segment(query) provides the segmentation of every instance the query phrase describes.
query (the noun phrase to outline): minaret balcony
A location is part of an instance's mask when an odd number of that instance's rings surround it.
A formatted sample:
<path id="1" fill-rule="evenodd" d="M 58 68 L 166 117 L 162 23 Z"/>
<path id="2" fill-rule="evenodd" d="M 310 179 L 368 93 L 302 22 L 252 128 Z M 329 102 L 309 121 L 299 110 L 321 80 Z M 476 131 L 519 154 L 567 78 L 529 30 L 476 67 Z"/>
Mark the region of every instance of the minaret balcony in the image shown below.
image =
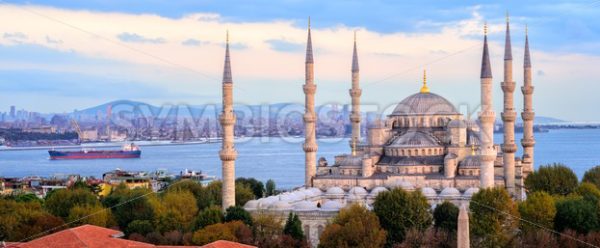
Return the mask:
<path id="1" fill-rule="evenodd" d="M 360 122 L 361 118 L 360 114 L 356 113 L 352 113 L 350 116 L 351 123 L 352 122 Z"/>
<path id="2" fill-rule="evenodd" d="M 236 117 L 234 113 L 232 112 L 224 112 L 226 113 L 222 113 L 219 117 L 219 120 L 221 124 L 221 125 L 225 126 L 230 125 L 234 125 L 236 121 Z"/>
<path id="3" fill-rule="evenodd" d="M 317 144 L 315 143 L 304 143 L 303 146 L 303 150 L 306 152 L 317 152 L 318 148 Z"/>
<path id="4" fill-rule="evenodd" d="M 312 84 L 304 84 L 303 87 L 304 94 L 309 95 L 314 95 L 316 91 L 316 85 Z"/>
<path id="5" fill-rule="evenodd" d="M 521 143 L 523 147 L 534 147 L 535 145 L 535 140 L 532 138 L 523 138 L 525 139 L 521 139 Z"/>
<path id="6" fill-rule="evenodd" d="M 501 83 L 501 87 L 504 93 L 505 92 L 510 92 L 510 93 L 514 92 L 515 88 L 515 82 L 503 82 Z"/>
<path id="7" fill-rule="evenodd" d="M 502 120 L 505 122 L 515 122 L 516 118 L 517 115 L 515 111 L 506 111 L 501 113 Z"/>
<path id="8" fill-rule="evenodd" d="M 349 92 L 350 96 L 353 97 L 360 97 L 362 94 L 362 89 L 350 89 Z"/>
<path id="9" fill-rule="evenodd" d="M 505 153 L 515 153 L 517 150 L 517 145 L 513 143 L 511 144 L 502 144 L 502 151 Z"/>
<path id="10" fill-rule="evenodd" d="M 534 86 L 523 86 L 522 85 L 521 90 L 524 95 L 528 95 L 532 94 L 534 90 Z"/>
<path id="11" fill-rule="evenodd" d="M 492 111 L 483 111 L 479 112 L 479 120 L 483 123 L 494 123 L 495 121 L 495 113 Z"/>
<path id="12" fill-rule="evenodd" d="M 237 152 L 235 149 L 231 148 L 226 148 L 219 151 L 219 156 L 222 161 L 232 161 L 236 160 L 237 156 Z"/>
<path id="13" fill-rule="evenodd" d="M 306 113 L 303 115 L 303 119 L 305 123 L 314 123 L 316 121 L 316 117 L 314 113 Z"/>
<path id="14" fill-rule="evenodd" d="M 533 121 L 535 116 L 535 113 L 534 112 L 526 111 L 527 112 L 523 112 L 522 111 L 521 116 L 524 121 Z"/>

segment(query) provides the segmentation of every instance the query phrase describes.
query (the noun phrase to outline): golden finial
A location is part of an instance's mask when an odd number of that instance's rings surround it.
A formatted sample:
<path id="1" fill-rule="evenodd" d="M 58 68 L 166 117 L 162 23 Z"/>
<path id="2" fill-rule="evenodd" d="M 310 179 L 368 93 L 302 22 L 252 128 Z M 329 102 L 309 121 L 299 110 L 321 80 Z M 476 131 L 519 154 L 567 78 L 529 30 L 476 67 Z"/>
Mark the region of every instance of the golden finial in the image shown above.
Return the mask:
<path id="1" fill-rule="evenodd" d="M 229 32 L 227 28 L 226 33 L 226 41 L 228 45 L 229 43 Z"/>
<path id="2" fill-rule="evenodd" d="M 525 25 L 526 37 L 528 34 L 528 24 Z"/>
<path id="3" fill-rule="evenodd" d="M 426 70 L 424 70 L 423 73 L 423 85 L 420 91 L 420 93 L 425 94 L 429 93 L 430 91 L 427 85 L 426 72 Z"/>
<path id="4" fill-rule="evenodd" d="M 471 155 L 474 156 L 476 155 L 476 149 L 474 144 L 472 144 L 471 147 Z"/>
<path id="5" fill-rule="evenodd" d="M 488 29 L 487 20 L 484 24 L 484 35 L 487 35 L 488 31 Z"/>
<path id="6" fill-rule="evenodd" d="M 507 9 L 506 14 L 506 22 L 509 23 L 510 21 L 509 12 Z"/>
<path id="7" fill-rule="evenodd" d="M 354 41 L 356 44 L 356 36 L 357 32 L 358 31 L 354 30 Z"/>
<path id="8" fill-rule="evenodd" d="M 311 24 L 310 15 L 308 18 L 308 29 L 310 29 L 311 28 Z"/>

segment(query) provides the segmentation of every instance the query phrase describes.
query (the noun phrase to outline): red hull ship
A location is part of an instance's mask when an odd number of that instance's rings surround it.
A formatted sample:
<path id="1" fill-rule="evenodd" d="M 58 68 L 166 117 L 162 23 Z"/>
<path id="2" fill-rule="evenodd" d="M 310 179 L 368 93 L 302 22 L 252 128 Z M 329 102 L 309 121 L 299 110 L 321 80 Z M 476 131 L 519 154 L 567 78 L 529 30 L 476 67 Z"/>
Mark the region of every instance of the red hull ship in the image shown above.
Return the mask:
<path id="1" fill-rule="evenodd" d="M 124 146 L 121 150 L 92 150 L 70 151 L 65 151 L 49 150 L 48 152 L 51 160 L 81 159 L 105 159 L 118 158 L 122 159 L 127 158 L 140 158 L 141 154 L 141 150 L 133 144 Z"/>

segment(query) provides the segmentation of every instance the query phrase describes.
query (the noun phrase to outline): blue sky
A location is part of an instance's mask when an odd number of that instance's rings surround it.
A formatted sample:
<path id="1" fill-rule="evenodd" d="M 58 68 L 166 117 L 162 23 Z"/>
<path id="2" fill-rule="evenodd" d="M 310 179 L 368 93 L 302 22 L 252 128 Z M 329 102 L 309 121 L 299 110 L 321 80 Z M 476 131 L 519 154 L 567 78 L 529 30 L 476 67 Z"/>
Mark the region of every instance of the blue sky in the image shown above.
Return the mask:
<path id="1" fill-rule="evenodd" d="M 234 80 L 238 81 L 236 101 L 249 104 L 303 100 L 301 88 L 306 18 L 311 15 L 314 30 L 315 56 L 317 63 L 318 103 L 347 102 L 348 74 L 352 31 L 359 30 L 359 48 L 365 101 L 388 106 L 413 93 L 423 68 L 429 69 L 433 90 L 457 104 L 478 104 L 477 73 L 480 55 L 481 27 L 484 20 L 491 24 L 492 58 L 502 58 L 503 26 L 506 11 L 510 11 L 513 34 L 515 72 L 520 71 L 524 28 L 527 23 L 532 42 L 536 90 L 536 109 L 538 114 L 572 120 L 600 121 L 600 111 L 590 106 L 600 104 L 593 99 L 600 88 L 597 83 L 599 72 L 590 70 L 600 59 L 600 1 L 502 1 L 482 3 L 474 1 L 249 1 L 139 1 L 94 0 L 90 1 L 10 1 L 0 4 L 0 12 L 14 14 L 14 18 L 0 23 L 0 111 L 5 111 L 11 105 L 42 112 L 62 112 L 123 98 L 145 101 L 159 105 L 167 102 L 199 104 L 217 101 L 220 93 L 218 83 L 222 68 L 222 44 L 224 28 L 232 31 Z M 501 81 L 501 59 L 493 60 L 495 82 Z M 502 95 L 497 85 L 495 103 L 499 110 Z M 568 104 L 556 105 L 558 96 L 572 99 Z M 520 83 L 522 74 L 515 73 L 515 82 Z"/>

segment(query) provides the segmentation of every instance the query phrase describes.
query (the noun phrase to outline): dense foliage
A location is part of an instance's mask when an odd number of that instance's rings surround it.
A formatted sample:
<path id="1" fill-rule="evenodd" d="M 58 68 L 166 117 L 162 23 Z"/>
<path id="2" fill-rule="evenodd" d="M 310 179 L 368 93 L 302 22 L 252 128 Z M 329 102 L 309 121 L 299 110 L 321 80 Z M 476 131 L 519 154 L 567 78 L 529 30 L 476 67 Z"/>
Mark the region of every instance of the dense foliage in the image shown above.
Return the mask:
<path id="1" fill-rule="evenodd" d="M 582 182 L 592 183 L 593 184 L 597 187 L 600 187 L 600 166 L 596 166 L 590 169 L 591 170 L 586 171 L 583 177 Z"/>
<path id="2" fill-rule="evenodd" d="M 555 205 L 554 200 L 548 193 L 541 191 L 543 192 L 535 192 L 529 195 L 526 200 L 518 205 L 518 207 L 522 220 L 520 224 L 523 231 L 527 232 L 534 231 L 542 227 L 551 229 L 554 225 L 554 219 L 556 215 L 556 209 Z"/>
<path id="3" fill-rule="evenodd" d="M 452 232 L 456 231 L 457 227 L 457 221 L 459 212 L 459 208 L 453 204 L 445 200 L 443 203 L 436 206 L 433 213 L 434 221 L 436 229 L 437 228 L 443 229 L 447 231 Z"/>
<path id="4" fill-rule="evenodd" d="M 341 210 L 332 223 L 326 227 L 321 235 L 319 246 L 321 248 L 355 247 L 362 248 L 375 248 L 384 246 L 386 239 L 386 231 L 381 228 L 378 217 L 375 214 L 361 206 L 355 204 Z"/>
<path id="5" fill-rule="evenodd" d="M 401 243 L 404 239 L 407 231 L 413 228 L 420 231 L 427 229 L 432 224 L 432 215 L 430 209 L 431 208 L 426 199 L 420 191 L 407 192 L 399 188 L 386 192 L 382 192 L 377 196 L 373 205 L 373 210 L 378 217 L 382 227 L 387 231 L 387 245 L 390 246 L 396 243 Z"/>
<path id="6" fill-rule="evenodd" d="M 552 195 L 567 195 L 573 192 L 578 185 L 578 181 L 577 177 L 573 171 L 565 165 L 558 163 L 538 167 L 538 170 L 529 174 L 525 181 L 525 186 L 529 192 L 544 191 Z"/>
<path id="7" fill-rule="evenodd" d="M 469 206 L 470 210 L 470 228 L 472 237 L 474 237 L 472 241 L 478 247 L 505 247 L 510 246 L 515 234 L 515 230 L 519 222 L 519 213 L 515 204 L 512 199 L 504 188 L 492 188 L 488 189 L 482 189 L 477 193 L 473 195 Z"/>

